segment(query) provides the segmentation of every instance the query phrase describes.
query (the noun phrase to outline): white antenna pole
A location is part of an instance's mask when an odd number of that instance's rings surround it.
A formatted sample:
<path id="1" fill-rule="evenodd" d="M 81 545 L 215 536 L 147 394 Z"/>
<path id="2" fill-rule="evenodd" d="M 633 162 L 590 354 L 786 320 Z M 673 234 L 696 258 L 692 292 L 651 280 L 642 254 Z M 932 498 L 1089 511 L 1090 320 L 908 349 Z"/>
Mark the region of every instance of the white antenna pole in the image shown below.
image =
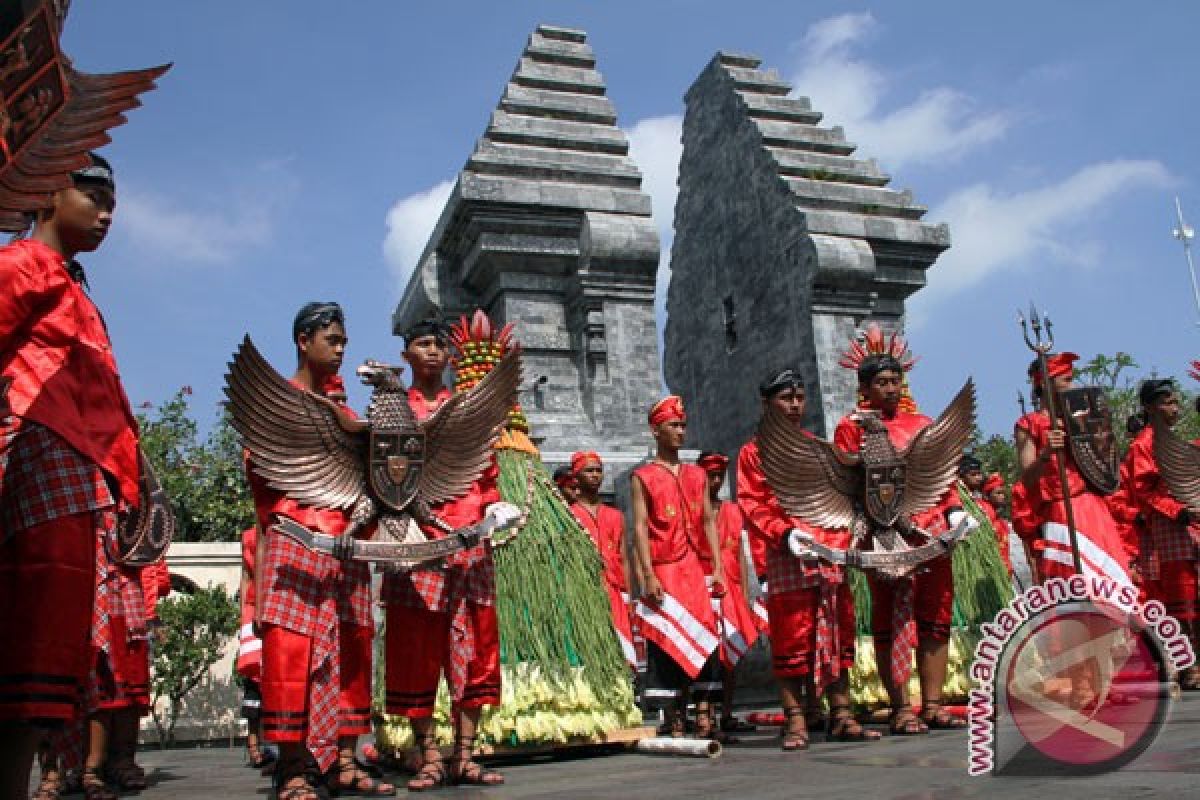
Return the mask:
<path id="1" fill-rule="evenodd" d="M 1195 235 L 1194 229 L 1185 223 L 1179 199 L 1176 195 L 1175 201 L 1178 225 L 1173 229 L 1172 234 L 1176 239 L 1182 242 L 1190 274 L 1198 315 L 1200 315 L 1200 285 L 1198 285 L 1191 250 L 1191 242 Z"/>

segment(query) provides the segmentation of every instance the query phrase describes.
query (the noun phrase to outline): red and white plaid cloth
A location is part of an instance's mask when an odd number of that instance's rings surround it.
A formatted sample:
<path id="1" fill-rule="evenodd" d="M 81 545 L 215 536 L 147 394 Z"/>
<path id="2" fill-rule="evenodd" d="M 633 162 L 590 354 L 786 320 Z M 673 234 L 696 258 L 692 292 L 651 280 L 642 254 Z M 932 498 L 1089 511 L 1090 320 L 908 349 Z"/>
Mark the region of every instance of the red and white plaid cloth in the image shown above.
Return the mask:
<path id="1" fill-rule="evenodd" d="M 783 546 L 767 548 L 767 583 L 769 591 L 784 593 L 803 589 L 820 588 L 828 584 L 838 585 L 844 581 L 844 570 L 841 566 L 813 560 L 804 560 L 796 557 L 786 547 L 786 541 Z"/>
<path id="2" fill-rule="evenodd" d="M 451 628 L 450 667 L 447 678 L 453 701 L 457 704 L 463 700 L 467 682 L 468 666 L 476 656 L 475 636 L 467 611 L 467 604 L 491 606 L 495 604 L 495 570 L 490 543 L 462 551 L 447 559 L 444 567 L 417 569 L 401 573 L 385 575 L 381 592 L 381 601 L 410 608 L 423 608 L 433 611 L 449 611 L 452 615 Z"/>
<path id="3" fill-rule="evenodd" d="M 107 484 L 102 470 L 71 447 L 59 436 L 43 426 L 14 417 L 0 420 L 0 538 L 6 539 L 16 533 L 61 517 L 115 507 L 115 499 Z"/>
<path id="4" fill-rule="evenodd" d="M 1166 562 L 1197 560 L 1200 555 L 1200 538 L 1195 530 L 1167 518 L 1160 514 L 1151 513 L 1147 522 L 1145 532 L 1141 537 L 1142 547 L 1138 562 L 1142 578 L 1149 580 L 1159 580 L 1161 573 L 1161 564 Z"/>
<path id="5" fill-rule="evenodd" d="M 372 627 L 369 568 L 362 562 L 342 562 L 329 555 L 312 551 L 290 537 L 271 531 L 269 535 L 262 594 L 258 599 L 262 621 L 312 637 L 313 649 L 309 686 L 309 709 L 306 745 L 322 771 L 330 770 L 338 755 L 338 698 L 341 680 L 338 647 L 341 624 Z"/>

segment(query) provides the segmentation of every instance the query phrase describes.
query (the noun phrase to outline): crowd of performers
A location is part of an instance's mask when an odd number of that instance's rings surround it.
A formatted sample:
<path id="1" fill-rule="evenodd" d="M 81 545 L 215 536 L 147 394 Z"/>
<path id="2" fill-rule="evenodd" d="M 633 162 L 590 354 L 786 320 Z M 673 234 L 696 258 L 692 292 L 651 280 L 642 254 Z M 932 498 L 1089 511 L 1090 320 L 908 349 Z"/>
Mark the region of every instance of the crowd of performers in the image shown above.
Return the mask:
<path id="1" fill-rule="evenodd" d="M 145 785 L 134 758 L 138 718 L 148 710 L 148 653 L 154 630 L 154 602 L 168 590 L 164 566 L 134 568 L 115 562 L 108 545 L 119 515 L 138 502 L 138 431 L 103 324 L 76 256 L 102 244 L 116 204 L 110 165 L 96 156 L 37 216 L 30 235 L 0 250 L 0 371 L 7 385 L 0 434 L 0 638 L 7 648 L 0 675 L 0 797 L 26 797 L 32 762 L 41 753 L 41 800 L 62 794 L 69 774 L 95 800 Z M 784 714 L 781 749 L 804 750 L 817 724 L 832 741 L 872 742 L 882 735 L 854 717 L 847 687 L 856 641 L 854 597 L 842 566 L 793 556 L 785 543 L 795 529 L 832 548 L 847 547 L 849 531 L 820 529 L 786 513 L 766 477 L 757 440 L 736 453 L 734 503 L 719 500 L 732 455 L 705 451 L 696 464 L 680 462 L 688 421 L 682 398 L 669 396 L 647 411 L 655 452 L 631 477 L 632 532 L 626 535 L 624 514 L 600 500 L 604 464 L 596 452 L 577 452 L 558 479 L 572 511 L 599 549 L 615 632 L 632 666 L 637 662 L 635 630 L 645 639 L 644 704 L 664 710 L 664 735 L 726 736 L 740 726 L 732 711 L 733 668 L 761 634 L 768 635 Z M 278 746 L 273 788 L 281 800 L 307 800 L 331 793 L 389 797 L 397 790 L 355 759 L 358 738 L 370 731 L 374 621 L 371 579 L 367 565 L 316 552 L 271 528 L 280 513 L 330 536 L 348 530 L 349 511 L 301 504 L 268 487 L 247 463 L 259 523 L 245 539 L 240 671 L 249 683 L 246 708 L 254 717 L 248 751 L 254 764 L 266 763 L 261 739 Z M 1180 416 L 1178 388 L 1169 380 L 1149 380 L 1140 387 L 1140 425 L 1123 465 L 1121 491 L 1106 497 L 1085 481 L 1045 410 L 1033 410 L 1015 423 L 1020 476 L 1012 488 L 1011 525 L 1039 579 L 1074 571 L 1063 498 L 1070 498 L 1084 571 L 1139 583 L 1196 636 L 1197 541 L 1189 510 L 1165 489 L 1153 456 L 1154 424 L 1173 426 Z M 501 686 L 494 564 L 489 545 L 464 549 L 440 563 L 385 574 L 379 599 L 386 613 L 386 711 L 411 721 L 417 753 L 409 791 L 452 784 L 497 785 L 504 777 L 473 760 L 481 709 L 499 703 Z M 871 578 L 871 632 L 891 708 L 886 730 L 896 736 L 962 726 L 942 705 L 954 590 L 949 556 L 928 562 L 914 577 L 893 581 Z M 833 443 L 848 454 L 863 446 L 857 411 L 874 410 L 899 449 L 932 422 L 916 410 L 906 389 L 908 362 L 890 350 L 868 350 L 852 361 L 861 398 L 834 430 Z M 294 387 L 345 404 L 340 370 L 348 340 L 346 321 L 336 302 L 305 305 L 293 319 Z M 404 332 L 404 357 L 412 372 L 407 400 L 417 419 L 425 419 L 452 396 L 443 381 L 450 353 L 445 330 L 435 318 Z M 499 496 L 493 466 L 464 495 L 431 509 L 444 526 L 427 526 L 429 539 L 477 521 Z M 806 374 L 786 367 L 770 371 L 755 392 L 801 431 L 806 417 Z M 962 462 L 961 481 L 991 518 L 1007 555 L 1006 482 L 969 457 Z M 1075 355 L 1061 352 L 1029 372 L 1036 396 L 1071 387 Z M 432 733 L 432 710 L 443 677 L 452 696 L 454 741 L 446 759 Z M 952 485 L 939 504 L 912 521 L 927 531 L 946 530 L 960 502 Z M 763 584 L 766 606 L 751 606 L 743 580 L 742 531 L 752 554 L 749 578 Z M 914 663 L 920 679 L 919 711 L 906 690 Z M 1186 689 L 1200 685 L 1193 669 L 1179 678 Z M 1064 458 L 1066 483 L 1050 463 Z M 1086 685 L 1071 702 L 1087 704 Z"/>

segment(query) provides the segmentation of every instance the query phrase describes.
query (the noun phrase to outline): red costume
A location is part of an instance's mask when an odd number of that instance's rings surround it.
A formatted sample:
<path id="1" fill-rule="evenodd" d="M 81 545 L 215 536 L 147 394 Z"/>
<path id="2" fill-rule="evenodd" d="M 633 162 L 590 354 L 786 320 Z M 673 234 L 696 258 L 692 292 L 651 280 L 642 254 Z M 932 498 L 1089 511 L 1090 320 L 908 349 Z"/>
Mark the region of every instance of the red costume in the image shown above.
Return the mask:
<path id="1" fill-rule="evenodd" d="M 257 557 L 257 528 L 252 526 L 241 533 L 241 546 L 243 571 L 249 578 L 241 597 L 239 641 L 236 664 L 236 671 L 246 679 L 256 682 L 261 681 L 262 649 L 262 642 L 254 630 L 256 601 L 255 592 L 255 561 Z"/>
<path id="2" fill-rule="evenodd" d="M 605 584 L 609 598 L 613 623 L 624 655 L 628 663 L 636 668 L 638 660 L 633 641 L 624 555 L 625 533 L 624 516 L 619 510 L 601 502 L 593 510 L 581 501 L 577 501 L 569 507 L 572 513 L 591 538 L 603 560 Z M 573 454 L 571 462 L 571 473 L 575 476 L 591 463 L 602 464 L 598 453 L 586 451 Z"/>
<path id="3" fill-rule="evenodd" d="M 756 440 L 751 440 L 740 451 L 737 464 L 737 498 L 751 542 L 758 541 L 765 556 L 765 572 L 767 576 L 767 607 L 774 673 L 781 678 L 801 678 L 811 674 L 823 686 L 833 681 L 854 663 L 855 631 L 855 612 L 852 596 L 841 566 L 796 558 L 787 548 L 786 538 L 791 529 L 798 528 L 812 535 L 816 541 L 831 547 L 846 548 L 851 537 L 847 530 L 828 530 L 811 526 L 786 514 L 766 480 Z"/>
<path id="4" fill-rule="evenodd" d="M 1000 516 L 999 511 L 987 498 L 994 490 L 1004 487 L 1005 483 L 1002 477 L 997 473 L 992 473 L 986 480 L 982 487 L 982 494 L 980 505 L 988 516 L 996 536 L 999 552 L 1011 578 L 1013 574 L 1010 549 L 1011 545 L 1010 541 L 1012 530 L 1011 526 L 1007 520 Z"/>
<path id="5" fill-rule="evenodd" d="M 433 715 L 439 679 L 444 671 L 455 711 L 499 704 L 501 692 L 498 625 L 495 607 L 495 573 L 490 544 L 461 551 L 438 566 L 384 574 L 382 598 L 387 608 L 386 658 L 387 712 L 420 719 Z M 453 528 L 468 526 L 482 520 L 487 506 L 501 500 L 496 483 L 498 473 L 494 463 L 465 495 L 432 508 L 433 514 Z M 408 401 L 418 421 L 426 419 L 452 395 L 449 389 L 443 388 L 431 404 L 417 388 L 409 388 Z M 435 526 L 422 526 L 429 539 L 443 538 L 446 534 Z"/>
<path id="6" fill-rule="evenodd" d="M 364 562 L 343 562 L 331 556 L 311 551 L 290 537 L 271 531 L 277 515 L 289 517 L 307 528 L 330 535 L 341 535 L 349 525 L 349 511 L 304 506 L 269 488 L 248 463 L 248 472 L 260 529 L 268 532 L 264 564 L 254 566 L 264 570 L 261 597 L 256 597 L 262 629 L 261 679 L 263 736 L 271 742 L 303 742 L 323 772 L 329 769 L 337 758 L 339 738 L 370 733 L 372 620 L 369 569 Z"/>
<path id="7" fill-rule="evenodd" d="M 895 685 L 906 685 L 911 669 L 911 656 L 919 635 L 943 641 L 949 637 L 953 608 L 953 577 L 951 557 L 947 555 L 926 562 L 914 577 L 897 581 L 886 581 L 869 572 L 867 576 L 872 598 L 872 632 L 878 646 L 891 641 L 892 653 L 892 675 Z M 890 441 L 897 451 L 903 450 L 917 433 L 933 422 L 923 414 L 898 410 L 889 415 L 880 411 L 880 418 L 887 429 Z M 934 536 L 947 531 L 946 512 L 959 504 L 952 486 L 935 507 L 914 516 L 911 522 Z M 834 434 L 834 444 L 846 453 L 859 453 L 864 432 L 851 414 L 840 420 Z"/>
<path id="8" fill-rule="evenodd" d="M 1075 464 L 1069 450 L 1064 448 L 1060 456 L 1065 459 L 1068 493 L 1072 507 L 1080 555 L 1085 574 L 1103 575 L 1124 583 L 1130 582 L 1128 571 L 1128 554 L 1121 532 L 1105 498 L 1090 489 Z M 1043 465 L 1041 477 L 1033 491 L 1026 485 L 1021 494 L 1022 512 L 1029 515 L 1037 526 L 1037 536 L 1032 546 L 1039 556 L 1039 572 L 1043 580 L 1053 576 L 1067 577 L 1074 573 L 1071 539 L 1067 528 L 1063 489 L 1060 483 L 1058 471 L 1053 459 Z M 1017 420 L 1016 429 L 1027 432 L 1038 453 L 1046 447 L 1051 426 L 1048 414 L 1035 410 Z M 1014 490 L 1013 509 L 1015 524 L 1018 514 L 1018 496 Z"/>
<path id="9" fill-rule="evenodd" d="M 1152 426 L 1147 426 L 1137 434 L 1131 443 L 1124 462 L 1129 498 L 1146 523 L 1138 565 L 1148 596 L 1165 604 L 1168 613 L 1187 626 L 1197 620 L 1197 561 L 1200 550 L 1197 531 L 1176 520 L 1186 507 L 1170 495 L 1161 477 L 1153 452 L 1154 431 Z"/>
<path id="10" fill-rule="evenodd" d="M 120 504 L 136 504 L 139 473 L 136 424 L 119 379 L 109 340 L 98 311 L 59 253 L 37 240 L 23 240 L 0 250 L 0 374 L 12 382 L 6 398 L 12 414 L 0 420 L 0 608 L 0 639 L 8 647 L 0 669 L 0 720 L 60 722 L 74 718 L 97 657 L 91 631 L 94 614 L 123 611 L 109 603 L 116 580 L 108 567 L 97 569 L 96 555 L 114 529 Z M 139 602 L 129 625 L 118 620 L 118 637 L 144 617 L 144 602 Z M 98 603 L 93 602 L 98 584 L 105 588 Z"/>

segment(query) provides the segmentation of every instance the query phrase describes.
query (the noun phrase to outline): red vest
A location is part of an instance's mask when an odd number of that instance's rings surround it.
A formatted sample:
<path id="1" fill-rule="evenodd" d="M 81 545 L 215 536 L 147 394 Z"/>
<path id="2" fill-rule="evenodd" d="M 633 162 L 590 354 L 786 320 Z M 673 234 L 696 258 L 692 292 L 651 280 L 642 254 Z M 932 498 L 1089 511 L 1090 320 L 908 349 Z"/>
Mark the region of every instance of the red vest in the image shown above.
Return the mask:
<path id="1" fill-rule="evenodd" d="M 577 501 L 570 508 L 576 518 L 591 537 L 604 561 L 606 580 L 615 588 L 622 592 L 626 591 L 627 584 L 621 553 L 621 545 L 624 534 L 624 517 L 620 511 L 606 504 L 599 504 L 593 517 L 592 511 Z"/>
<path id="2" fill-rule="evenodd" d="M 46 245 L 35 240 L 24 240 L 0 249 L 0 373 L 12 380 L 7 399 L 14 415 L 41 424 L 63 438 L 68 444 L 116 479 L 121 498 L 135 506 L 138 500 L 137 485 L 140 472 L 137 424 L 120 381 L 107 332 L 99 313 L 84 289 L 69 276 L 62 255 Z"/>
<path id="3" fill-rule="evenodd" d="M 695 542 L 704 536 L 703 521 L 703 503 L 707 488 L 707 475 L 702 468 L 688 464 L 680 464 L 678 477 L 662 464 L 650 463 L 637 468 L 633 473 L 642 483 L 646 502 L 648 537 L 652 561 L 656 564 L 676 562 L 685 557 L 689 550 L 695 550 Z"/>

